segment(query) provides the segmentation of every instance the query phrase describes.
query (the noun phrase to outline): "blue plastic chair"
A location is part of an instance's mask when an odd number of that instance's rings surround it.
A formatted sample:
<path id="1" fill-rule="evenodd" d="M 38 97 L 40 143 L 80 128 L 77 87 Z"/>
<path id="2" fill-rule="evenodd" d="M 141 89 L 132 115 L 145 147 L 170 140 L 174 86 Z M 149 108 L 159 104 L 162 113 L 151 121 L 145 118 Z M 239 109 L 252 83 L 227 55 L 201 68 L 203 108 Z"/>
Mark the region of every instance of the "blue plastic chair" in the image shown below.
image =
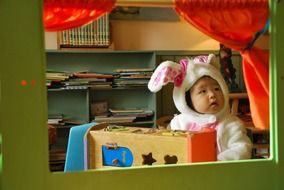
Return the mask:
<path id="1" fill-rule="evenodd" d="M 67 147 L 65 164 L 64 171 L 65 172 L 77 171 L 81 171 L 85 170 L 85 158 L 84 141 L 84 137 L 86 133 L 92 126 L 96 125 L 96 123 L 88 123 L 81 125 L 72 127 L 70 129 Z"/>

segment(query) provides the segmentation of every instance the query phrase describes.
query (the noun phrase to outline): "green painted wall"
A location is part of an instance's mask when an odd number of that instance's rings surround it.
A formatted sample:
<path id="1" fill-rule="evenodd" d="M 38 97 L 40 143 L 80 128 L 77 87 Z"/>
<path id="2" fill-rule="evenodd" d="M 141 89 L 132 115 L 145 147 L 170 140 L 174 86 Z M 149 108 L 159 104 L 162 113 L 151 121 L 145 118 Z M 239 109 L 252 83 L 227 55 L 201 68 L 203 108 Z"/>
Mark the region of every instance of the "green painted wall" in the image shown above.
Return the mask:
<path id="1" fill-rule="evenodd" d="M 1 189 L 5 190 L 36 189 L 47 190 L 66 189 L 70 190 L 131 189 L 179 189 L 183 190 L 202 189 L 228 189 L 232 190 L 247 189 L 265 190 L 270 189 L 284 189 L 284 181 L 283 154 L 284 136 L 283 124 L 284 120 L 281 116 L 284 111 L 284 100 L 280 100 L 284 95 L 283 83 L 284 77 L 284 68 L 282 62 L 284 61 L 283 42 L 284 26 L 281 21 L 284 17 L 284 3 L 282 2 L 276 8 L 272 5 L 272 38 L 271 69 L 270 73 L 271 79 L 271 121 L 272 125 L 271 132 L 273 157 L 268 160 L 256 160 L 232 162 L 217 162 L 210 164 L 197 164 L 160 167 L 149 167 L 100 171 L 93 171 L 73 173 L 50 173 L 48 169 L 48 150 L 46 122 L 47 112 L 47 101 L 44 76 L 45 72 L 45 56 L 44 52 L 41 2 L 29 0 L 24 1 L 10 0 L 0 0 L 0 21 L 1 25 L 0 36 L 0 126 L 0 133 L 2 137 L 1 153 L 2 158 L 0 170 Z M 27 85 L 20 85 L 23 80 L 27 81 Z"/>

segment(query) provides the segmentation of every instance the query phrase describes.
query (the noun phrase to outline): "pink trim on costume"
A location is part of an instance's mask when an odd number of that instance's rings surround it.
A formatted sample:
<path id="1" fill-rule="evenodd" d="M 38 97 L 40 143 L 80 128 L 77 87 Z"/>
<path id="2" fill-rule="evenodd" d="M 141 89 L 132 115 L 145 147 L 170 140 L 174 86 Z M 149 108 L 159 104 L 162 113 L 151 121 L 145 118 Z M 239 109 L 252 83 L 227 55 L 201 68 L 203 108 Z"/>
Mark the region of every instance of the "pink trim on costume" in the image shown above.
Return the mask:
<path id="1" fill-rule="evenodd" d="M 218 122 L 215 122 L 211 124 L 208 124 L 207 128 L 215 129 L 216 131 L 218 124 Z"/>
<path id="2" fill-rule="evenodd" d="M 197 123 L 193 122 L 192 123 L 188 123 L 186 126 L 186 131 L 199 131 L 204 128 L 206 128 L 215 129 L 216 131 L 218 124 L 218 122 L 211 123 L 204 125 L 198 125 Z"/>
<path id="3" fill-rule="evenodd" d="M 197 123 L 188 123 L 186 126 L 186 131 L 199 131 L 203 128 L 202 127 L 201 125 L 197 125 Z"/>

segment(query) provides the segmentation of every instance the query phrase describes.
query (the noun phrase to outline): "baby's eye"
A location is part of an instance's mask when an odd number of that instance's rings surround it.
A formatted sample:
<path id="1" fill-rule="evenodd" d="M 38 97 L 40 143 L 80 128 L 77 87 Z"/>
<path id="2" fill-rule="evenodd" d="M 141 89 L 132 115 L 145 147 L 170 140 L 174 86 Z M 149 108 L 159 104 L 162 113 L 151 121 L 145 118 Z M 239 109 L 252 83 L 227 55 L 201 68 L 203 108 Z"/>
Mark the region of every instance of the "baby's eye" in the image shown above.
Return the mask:
<path id="1" fill-rule="evenodd" d="M 206 93 L 206 90 L 200 90 L 199 93 L 200 94 Z"/>
<path id="2" fill-rule="evenodd" d="M 220 89 L 220 87 L 215 87 L 214 89 L 215 91 L 219 91 Z"/>

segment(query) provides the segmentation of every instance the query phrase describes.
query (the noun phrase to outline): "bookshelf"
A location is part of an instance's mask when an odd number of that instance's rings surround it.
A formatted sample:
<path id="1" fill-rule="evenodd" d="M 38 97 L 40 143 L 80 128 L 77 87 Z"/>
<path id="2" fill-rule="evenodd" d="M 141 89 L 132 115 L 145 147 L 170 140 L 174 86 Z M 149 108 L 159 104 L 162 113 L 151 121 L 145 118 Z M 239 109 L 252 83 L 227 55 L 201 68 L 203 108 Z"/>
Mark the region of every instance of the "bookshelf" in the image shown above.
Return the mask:
<path id="1" fill-rule="evenodd" d="M 118 109 L 133 108 L 148 110 L 152 111 L 152 116 L 141 120 L 136 120 L 123 124 L 147 127 L 153 127 L 156 119 L 156 94 L 150 92 L 147 87 L 147 83 L 136 86 L 118 86 L 114 87 L 112 81 L 112 85 L 106 88 L 103 86 L 88 86 L 80 85 L 69 88 L 65 86 L 47 88 L 48 100 L 48 115 L 60 115 L 69 122 L 65 123 L 55 124 L 57 128 L 58 134 L 57 143 L 53 145 L 52 149 L 66 149 L 69 130 L 72 126 L 93 121 L 94 117 L 92 110 L 92 103 L 106 102 L 108 108 Z M 86 72 L 93 72 L 106 75 L 112 75 L 116 77 L 117 70 L 145 69 L 154 70 L 156 63 L 156 54 L 152 51 L 110 51 L 100 52 L 89 50 L 80 50 L 73 49 L 69 50 L 46 50 L 46 55 L 47 71 L 71 73 Z"/>

